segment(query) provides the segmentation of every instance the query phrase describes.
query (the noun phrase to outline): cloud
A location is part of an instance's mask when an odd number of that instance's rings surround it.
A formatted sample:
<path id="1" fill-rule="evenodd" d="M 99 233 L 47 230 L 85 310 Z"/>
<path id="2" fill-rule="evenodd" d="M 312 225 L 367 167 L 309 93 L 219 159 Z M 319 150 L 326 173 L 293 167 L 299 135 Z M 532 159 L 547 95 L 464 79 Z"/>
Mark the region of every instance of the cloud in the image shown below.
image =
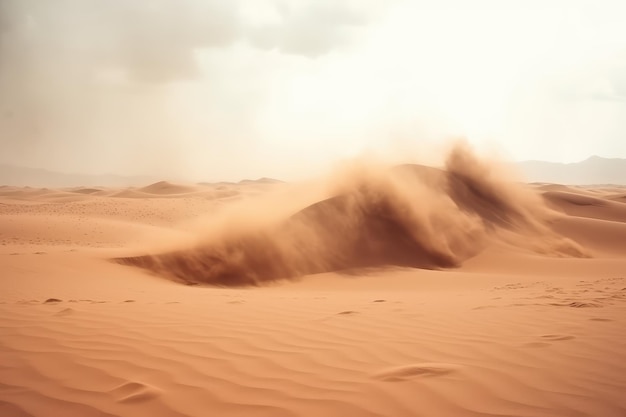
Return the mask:
<path id="1" fill-rule="evenodd" d="M 314 57 L 327 52 L 345 41 L 350 28 L 366 24 L 371 17 L 372 9 L 350 1 L 261 1 L 256 4 L 273 11 L 276 18 L 273 22 L 256 22 L 248 20 L 245 11 L 253 1 L 190 0 L 155 0 L 148 2 L 116 0 L 56 0 L 52 2 L 32 0 L 1 0 L 1 23 L 3 68 L 49 63 L 60 60 L 83 69 L 89 75 L 107 69 L 120 70 L 133 80 L 156 83 L 196 77 L 198 73 L 194 55 L 195 51 L 205 48 L 226 47 L 244 38 L 254 46 L 266 49 L 276 48 L 282 52 Z"/>
<path id="2" fill-rule="evenodd" d="M 349 42 L 351 33 L 354 29 L 367 25 L 375 16 L 373 5 L 360 2 L 321 0 L 308 2 L 296 1 L 277 1 L 270 3 L 275 19 L 251 25 L 247 30 L 248 40 L 255 46 L 266 49 L 276 49 L 284 53 L 307 56 L 313 58 L 327 53 L 337 47 Z"/>
<path id="3" fill-rule="evenodd" d="M 364 2 L 319 0 L 301 1 L 261 0 L 163 0 L 141 1 L 113 0 L 0 0 L 0 142 L 5 162 L 72 170 L 115 170 L 134 163 L 133 169 L 154 171 L 156 166 L 173 167 L 166 162 L 174 154 L 183 166 L 186 158 L 197 159 L 198 150 L 242 149 L 255 140 L 253 128 L 255 119 L 268 97 L 268 86 L 281 64 L 298 56 L 314 59 L 350 42 L 351 29 L 365 26 L 373 17 L 373 8 Z M 199 93 L 180 94 L 195 88 Z"/>
<path id="4" fill-rule="evenodd" d="M 93 0 L 89 1 L 59 0 L 44 2 L 33 0 L 4 0 L 2 12 L 4 29 L 2 56 L 11 66 L 34 64 L 33 59 L 39 64 L 45 64 L 60 60 L 74 67 L 82 67 L 91 76 L 104 69 L 117 69 L 127 72 L 129 77 L 142 81 L 158 82 L 195 76 L 196 71 L 193 54 L 197 48 L 226 46 L 241 37 L 241 22 L 233 3 L 226 3 L 215 0 L 197 1 L 180 1 L 158 0 L 147 2 L 131 2 L 119 0 Z"/>
<path id="5" fill-rule="evenodd" d="M 560 21 L 563 12 L 579 10 L 565 1 L 546 8 L 520 1 L 507 5 L 455 1 L 427 2 L 364 0 L 54 0 L 0 0 L 0 162 L 83 172 L 153 173 L 166 176 L 179 167 L 197 178 L 215 173 L 223 179 L 249 175 L 270 175 L 266 170 L 303 165 L 304 158 L 313 167 L 372 146 L 383 148 L 398 132 L 414 141 L 451 133 L 468 135 L 473 141 L 490 135 L 513 151 L 530 153 L 546 147 L 528 146 L 528 136 L 544 144 L 546 137 L 584 137 L 574 122 L 551 123 L 546 115 L 588 114 L 588 105 L 595 117 L 574 118 L 579 125 L 585 121 L 587 137 L 602 138 L 601 126 L 609 126 L 611 139 L 621 132 L 626 91 L 625 62 L 614 57 L 624 47 L 618 37 L 624 32 L 617 19 L 610 31 L 598 30 L 608 25 L 585 21 L 589 13 L 574 14 L 572 20 Z"/>
<path id="6" fill-rule="evenodd" d="M 167 115 L 160 86 L 174 81 L 196 79 L 201 75 L 195 57 L 196 49 L 226 47 L 242 37 L 241 20 L 235 3 L 215 0 L 154 0 L 149 2 L 117 0 L 0 0 L 0 139 L 8 157 L 29 159 L 38 154 L 43 158 L 52 156 L 61 144 L 81 154 L 104 152 L 112 147 L 104 141 L 132 140 L 133 135 L 158 137 L 159 131 L 172 130 L 172 126 L 165 126 Z M 140 126 L 151 120 L 152 126 Z"/>

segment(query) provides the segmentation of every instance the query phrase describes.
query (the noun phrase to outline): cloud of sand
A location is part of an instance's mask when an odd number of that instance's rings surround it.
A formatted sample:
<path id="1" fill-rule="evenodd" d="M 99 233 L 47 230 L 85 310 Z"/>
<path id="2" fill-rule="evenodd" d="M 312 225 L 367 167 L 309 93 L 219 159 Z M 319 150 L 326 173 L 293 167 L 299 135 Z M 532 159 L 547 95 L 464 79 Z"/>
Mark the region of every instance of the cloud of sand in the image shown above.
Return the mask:
<path id="1" fill-rule="evenodd" d="M 522 185 L 508 181 L 490 165 L 476 157 L 466 145 L 458 145 L 449 152 L 445 169 L 416 165 L 405 165 L 392 168 L 361 161 L 348 166 L 326 181 L 328 196 L 302 208 L 305 198 L 284 207 L 279 200 L 267 200 L 264 207 L 254 211 L 236 211 L 219 233 L 212 233 L 194 246 L 162 254 L 124 258 L 120 262 L 144 267 L 188 283 L 204 283 L 216 285 L 247 285 L 321 272 L 392 265 L 433 269 L 459 266 L 467 259 L 477 254 L 494 241 L 501 241 L 526 249 L 559 256 L 584 256 L 583 250 L 575 244 L 555 234 L 546 224 L 551 214 L 540 199 Z"/>

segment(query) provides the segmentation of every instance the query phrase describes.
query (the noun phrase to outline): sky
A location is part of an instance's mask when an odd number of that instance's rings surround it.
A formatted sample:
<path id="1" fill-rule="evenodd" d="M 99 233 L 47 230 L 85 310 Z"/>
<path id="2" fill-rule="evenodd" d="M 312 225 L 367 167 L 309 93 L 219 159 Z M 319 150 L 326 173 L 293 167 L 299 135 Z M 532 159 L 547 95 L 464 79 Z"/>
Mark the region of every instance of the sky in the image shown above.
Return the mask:
<path id="1" fill-rule="evenodd" d="M 379 154 L 407 160 L 454 137 L 464 137 L 478 149 L 495 152 L 511 160 L 581 161 L 592 155 L 626 158 L 626 2 L 605 0 L 228 0 L 0 0 L 0 162 L 67 172 L 95 174 L 152 175 L 199 180 L 232 180 L 265 176 L 289 179 L 320 173 L 340 160 L 364 154 Z"/>

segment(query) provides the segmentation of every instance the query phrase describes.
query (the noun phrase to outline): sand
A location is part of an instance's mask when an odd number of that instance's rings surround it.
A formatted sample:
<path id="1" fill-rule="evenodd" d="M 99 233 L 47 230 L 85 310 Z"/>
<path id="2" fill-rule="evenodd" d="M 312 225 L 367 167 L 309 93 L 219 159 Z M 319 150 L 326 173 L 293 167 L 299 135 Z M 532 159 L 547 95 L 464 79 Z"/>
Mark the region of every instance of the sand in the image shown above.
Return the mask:
<path id="1" fill-rule="evenodd" d="M 432 233 L 454 249 L 444 263 L 435 262 L 445 246 L 425 246 L 424 234 L 407 234 L 405 244 L 428 252 L 417 265 L 370 245 L 357 249 L 334 263 L 327 261 L 334 240 L 349 246 L 368 239 L 399 244 L 382 232 L 389 227 L 423 226 L 419 219 L 389 216 L 396 204 L 358 204 L 362 214 L 354 229 L 335 230 L 348 219 L 328 224 L 328 211 L 344 216 L 347 209 L 333 195 L 308 201 L 284 184 L 269 181 L 232 184 L 175 184 L 163 182 L 132 189 L 98 187 L 63 189 L 0 187 L 0 417 L 183 416 L 626 416 L 626 189 L 619 187 L 568 187 L 546 184 L 523 187 L 527 193 L 513 193 L 491 180 L 491 193 L 471 191 L 479 178 L 465 171 L 464 187 L 446 190 L 464 210 L 443 212 L 444 205 L 423 213 L 430 222 L 455 218 L 454 228 L 437 227 Z M 233 269 L 199 278 L 180 279 L 186 272 L 199 270 L 184 263 L 221 248 L 233 248 L 233 235 L 247 238 L 241 220 L 265 211 L 267 195 L 291 197 L 264 226 L 260 247 L 278 237 L 292 239 L 294 220 L 306 218 L 307 231 L 328 227 L 337 237 L 304 234 L 317 242 L 311 252 L 325 261 L 293 264 L 292 251 L 277 249 L 290 268 L 280 270 L 280 278 L 258 273 L 253 280 L 227 281 Z M 249 275 L 251 246 L 239 245 L 237 272 Z M 143 268 L 114 261 L 122 259 L 158 259 L 162 268 Z M 216 231 L 214 220 L 231 212 L 239 213 L 227 227 Z M 468 224 L 461 215 L 487 226 L 459 235 Z M 225 256 L 218 260 L 231 269 L 235 261 Z M 427 174 L 430 188 L 441 176 Z M 352 234 L 368 226 L 365 236 Z M 220 240 L 205 237 L 214 231 Z M 369 254 L 358 259 L 358 250 Z"/>

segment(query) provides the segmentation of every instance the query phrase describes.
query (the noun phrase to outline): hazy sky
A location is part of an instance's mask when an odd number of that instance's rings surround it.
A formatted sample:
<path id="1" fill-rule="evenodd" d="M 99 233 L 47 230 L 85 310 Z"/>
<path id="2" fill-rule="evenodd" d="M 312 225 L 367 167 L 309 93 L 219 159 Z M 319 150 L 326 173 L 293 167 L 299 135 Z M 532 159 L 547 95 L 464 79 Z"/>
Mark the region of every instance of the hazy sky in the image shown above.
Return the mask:
<path id="1" fill-rule="evenodd" d="M 321 171 L 334 161 L 368 151 L 408 155 L 421 144 L 441 141 L 450 136 L 464 135 L 479 147 L 494 149 L 514 159 L 539 159 L 565 162 L 581 160 L 593 154 L 626 158 L 626 1 L 570 0 L 433 0 L 429 1 L 321 0 L 0 0 L 0 162 L 81 173 L 151 174 L 209 180 L 267 176 L 294 177 Z"/>

